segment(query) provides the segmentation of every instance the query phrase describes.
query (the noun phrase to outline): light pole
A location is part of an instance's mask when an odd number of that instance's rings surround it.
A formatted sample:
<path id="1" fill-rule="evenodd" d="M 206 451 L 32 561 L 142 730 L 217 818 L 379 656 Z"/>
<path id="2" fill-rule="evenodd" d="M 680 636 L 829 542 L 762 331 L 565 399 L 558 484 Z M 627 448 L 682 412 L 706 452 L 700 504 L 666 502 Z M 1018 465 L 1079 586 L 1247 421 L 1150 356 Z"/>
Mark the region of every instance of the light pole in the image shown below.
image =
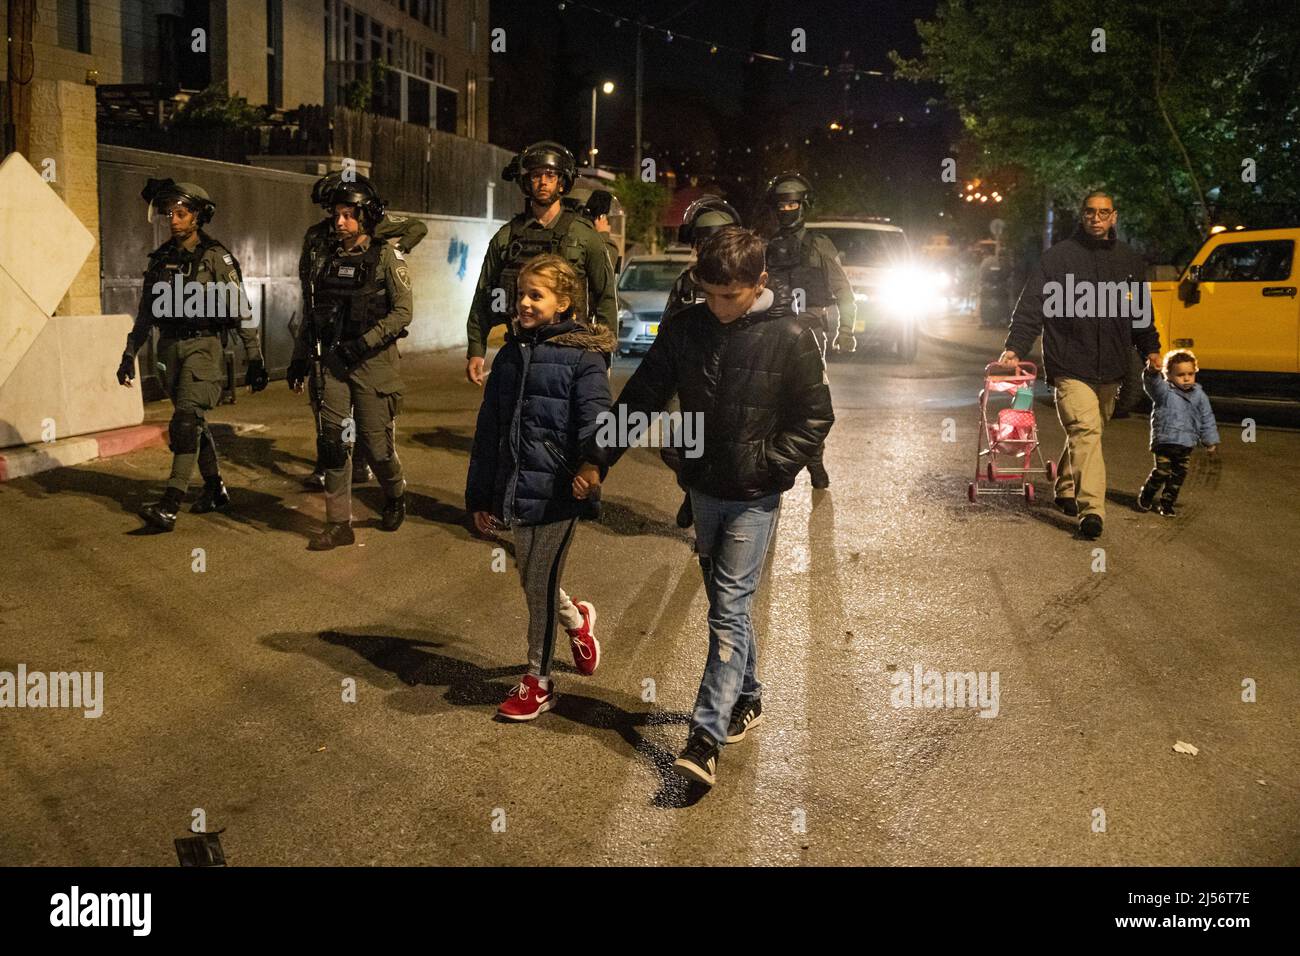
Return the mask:
<path id="1" fill-rule="evenodd" d="M 612 93 L 615 87 L 612 81 L 606 81 L 598 87 L 593 86 L 592 90 L 589 165 L 594 170 L 596 166 L 596 155 L 598 151 L 596 143 L 597 94 L 598 90 L 608 95 Z"/>

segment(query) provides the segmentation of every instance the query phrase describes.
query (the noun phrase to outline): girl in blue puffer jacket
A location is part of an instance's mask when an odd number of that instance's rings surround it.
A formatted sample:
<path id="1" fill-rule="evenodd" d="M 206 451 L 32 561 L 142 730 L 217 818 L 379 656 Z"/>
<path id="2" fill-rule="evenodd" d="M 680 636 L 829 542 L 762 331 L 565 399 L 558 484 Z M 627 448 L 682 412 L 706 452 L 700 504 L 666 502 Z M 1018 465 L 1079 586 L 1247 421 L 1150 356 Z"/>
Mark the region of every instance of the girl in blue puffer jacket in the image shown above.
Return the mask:
<path id="1" fill-rule="evenodd" d="M 517 313 L 506 341 L 493 363 L 477 421 L 467 481 L 466 506 L 479 533 L 490 538 L 504 526 L 513 530 L 516 560 L 529 612 L 529 669 L 497 712 L 503 720 L 531 720 L 555 706 L 550 677 L 557 619 L 565 626 L 579 673 L 591 675 L 599 663 L 600 645 L 594 636 L 595 610 L 588 601 L 572 602 L 559 584 L 578 518 L 597 518 L 600 502 L 574 499 L 571 489 L 582 443 L 597 432 L 600 415 L 611 407 L 606 361 L 617 339 L 603 324 L 590 328 L 572 317 L 579 281 L 571 265 L 558 255 L 540 255 L 526 263 L 517 279 Z"/>
<path id="2" fill-rule="evenodd" d="M 1159 514 L 1169 517 L 1175 516 L 1175 503 L 1187 471 L 1188 461 L 1198 441 L 1213 455 L 1220 440 L 1209 399 L 1195 379 L 1198 368 L 1195 355 L 1186 349 L 1169 351 L 1164 358 L 1162 371 L 1144 370 L 1144 389 L 1152 400 L 1150 448 L 1155 457 L 1155 465 L 1139 493 L 1137 503 L 1139 510 L 1150 511 L 1154 503 Z M 1158 504 L 1155 499 L 1163 485 L 1163 492 Z"/>

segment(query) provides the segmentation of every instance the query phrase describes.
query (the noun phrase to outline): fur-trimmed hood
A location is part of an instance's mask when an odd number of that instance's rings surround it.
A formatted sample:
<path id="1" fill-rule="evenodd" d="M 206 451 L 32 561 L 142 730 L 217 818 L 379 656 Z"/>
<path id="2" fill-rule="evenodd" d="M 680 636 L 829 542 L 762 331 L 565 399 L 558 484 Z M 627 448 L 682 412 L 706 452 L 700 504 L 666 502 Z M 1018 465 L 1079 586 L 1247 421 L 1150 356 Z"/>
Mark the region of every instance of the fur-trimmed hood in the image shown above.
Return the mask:
<path id="1" fill-rule="evenodd" d="M 539 343 L 544 342 L 551 345 L 612 354 L 618 338 L 610 328 L 598 323 L 590 326 L 572 319 L 530 330 L 522 329 L 516 316 L 511 322 L 511 335 L 522 342 Z"/>

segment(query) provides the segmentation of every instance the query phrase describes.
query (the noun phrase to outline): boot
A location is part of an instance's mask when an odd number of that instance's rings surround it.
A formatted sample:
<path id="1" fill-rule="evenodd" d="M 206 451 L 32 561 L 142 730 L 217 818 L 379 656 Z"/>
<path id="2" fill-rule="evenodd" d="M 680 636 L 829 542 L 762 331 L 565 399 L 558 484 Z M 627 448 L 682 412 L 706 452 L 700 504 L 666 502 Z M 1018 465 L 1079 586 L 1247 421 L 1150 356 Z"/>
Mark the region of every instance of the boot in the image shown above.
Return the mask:
<path id="1" fill-rule="evenodd" d="M 690 527 L 693 523 L 693 508 L 689 491 L 687 492 L 679 509 L 676 518 L 676 523 L 679 528 L 686 529 Z"/>
<path id="2" fill-rule="evenodd" d="M 230 497 L 222 479 L 219 475 L 212 478 L 206 479 L 203 490 L 191 509 L 191 513 L 206 513 L 223 508 L 229 503 Z"/>
<path id="3" fill-rule="evenodd" d="M 368 464 L 363 461 L 359 461 L 354 458 L 352 477 L 352 485 L 355 486 L 367 483 L 372 480 L 373 474 Z"/>
<path id="4" fill-rule="evenodd" d="M 356 541 L 350 522 L 339 523 L 327 522 L 323 530 L 309 540 L 308 550 L 321 551 L 330 550 L 338 546 L 351 545 Z"/>
<path id="5" fill-rule="evenodd" d="M 164 532 L 169 532 L 174 529 L 182 497 L 181 491 L 168 487 L 158 502 L 146 504 L 139 513 L 149 526 Z"/>
<path id="6" fill-rule="evenodd" d="M 381 526 L 383 530 L 391 532 L 398 529 L 406 516 L 406 504 L 404 494 L 394 498 L 386 498 L 381 517 Z"/>
<path id="7" fill-rule="evenodd" d="M 811 479 L 812 488 L 821 490 L 829 487 L 830 481 L 829 476 L 824 467 L 823 463 L 819 461 L 815 461 L 808 465 L 808 469 Z"/>
<path id="8" fill-rule="evenodd" d="M 312 473 L 303 480 L 303 486 L 305 490 L 312 491 L 323 491 L 325 486 L 325 474 L 324 469 L 318 467 Z"/>

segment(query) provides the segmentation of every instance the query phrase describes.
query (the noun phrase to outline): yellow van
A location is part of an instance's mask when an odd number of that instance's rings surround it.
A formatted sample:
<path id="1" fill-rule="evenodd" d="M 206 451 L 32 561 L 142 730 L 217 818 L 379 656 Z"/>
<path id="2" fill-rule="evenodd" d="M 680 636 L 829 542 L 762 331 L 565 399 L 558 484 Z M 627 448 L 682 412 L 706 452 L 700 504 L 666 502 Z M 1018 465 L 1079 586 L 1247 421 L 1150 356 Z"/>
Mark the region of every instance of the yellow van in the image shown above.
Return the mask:
<path id="1" fill-rule="evenodd" d="M 1300 277 L 1295 254 L 1300 228 L 1222 230 L 1208 238 L 1176 281 L 1155 281 L 1150 284 L 1153 316 L 1164 348 L 1188 348 L 1195 353 L 1207 383 L 1231 379 L 1231 390 L 1262 391 L 1300 400 Z"/>

